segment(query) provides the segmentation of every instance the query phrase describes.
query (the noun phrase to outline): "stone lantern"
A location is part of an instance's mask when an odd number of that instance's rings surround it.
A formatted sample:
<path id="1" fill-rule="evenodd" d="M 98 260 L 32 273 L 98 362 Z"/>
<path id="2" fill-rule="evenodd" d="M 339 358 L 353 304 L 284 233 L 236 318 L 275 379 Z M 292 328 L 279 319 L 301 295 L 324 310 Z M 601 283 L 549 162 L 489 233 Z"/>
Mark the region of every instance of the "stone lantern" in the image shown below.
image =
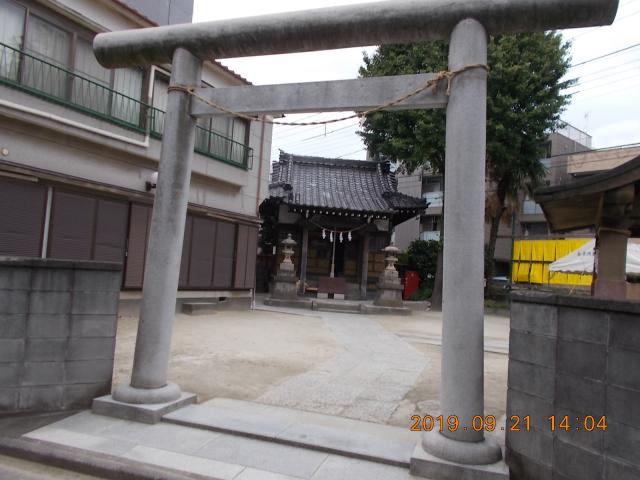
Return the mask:
<path id="1" fill-rule="evenodd" d="M 379 278 L 376 297 L 373 305 L 391 307 L 403 307 L 402 293 L 403 289 L 395 264 L 398 261 L 397 254 L 400 250 L 392 244 L 383 249 L 386 255 L 385 260 L 386 266 Z"/>
<path id="2" fill-rule="evenodd" d="M 291 258 L 294 253 L 293 247 L 298 244 L 291 238 L 291 234 L 288 234 L 287 238 L 281 242 L 283 246 L 284 259 L 279 266 L 278 271 L 273 284 L 272 297 L 280 299 L 293 299 L 297 298 L 297 278 L 295 274 L 295 267 Z"/>

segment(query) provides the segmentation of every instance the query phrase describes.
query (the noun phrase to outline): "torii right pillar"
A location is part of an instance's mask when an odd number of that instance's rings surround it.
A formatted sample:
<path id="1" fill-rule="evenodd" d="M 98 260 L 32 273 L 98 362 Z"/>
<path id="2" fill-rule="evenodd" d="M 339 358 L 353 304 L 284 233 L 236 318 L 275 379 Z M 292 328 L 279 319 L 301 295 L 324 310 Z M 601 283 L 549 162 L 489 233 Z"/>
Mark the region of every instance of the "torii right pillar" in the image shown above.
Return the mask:
<path id="1" fill-rule="evenodd" d="M 502 459 L 501 448 L 495 440 L 485 439 L 483 429 L 473 430 L 473 419 L 477 416 L 484 418 L 484 352 L 483 343 L 484 321 L 484 220 L 485 182 L 480 180 L 485 176 L 487 71 L 481 68 L 472 68 L 457 75 L 453 80 L 447 111 L 446 128 L 444 229 L 447 233 L 443 255 L 443 310 L 442 353 L 440 412 L 422 412 L 434 416 L 442 414 L 444 421 L 442 432 L 437 421 L 433 430 L 423 432 L 422 440 L 417 446 L 410 461 L 412 474 L 438 479 L 473 478 L 508 478 L 508 470 Z M 465 19 L 457 24 L 451 33 L 449 51 L 449 70 L 453 72 L 474 65 L 487 65 L 487 34 L 482 24 L 472 19 Z M 458 426 L 449 430 L 447 420 L 454 416 Z"/>

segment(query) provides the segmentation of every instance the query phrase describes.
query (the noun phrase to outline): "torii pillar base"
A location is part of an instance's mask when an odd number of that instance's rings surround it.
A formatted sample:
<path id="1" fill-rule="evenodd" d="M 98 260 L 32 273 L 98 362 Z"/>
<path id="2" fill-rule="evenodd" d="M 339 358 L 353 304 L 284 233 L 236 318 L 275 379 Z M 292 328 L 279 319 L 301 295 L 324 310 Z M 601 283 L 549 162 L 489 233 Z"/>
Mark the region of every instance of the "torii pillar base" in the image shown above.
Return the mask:
<path id="1" fill-rule="evenodd" d="M 412 475 L 427 478 L 446 480 L 456 480 L 460 479 L 471 480 L 509 480 L 509 470 L 503 458 L 490 464 L 461 463 L 445 460 L 425 451 L 420 440 L 412 453 L 410 461 L 410 471 Z M 495 450 L 495 444 L 487 439 L 481 442 L 469 444 L 469 450 L 472 454 L 476 451 L 483 456 Z M 449 447 L 459 451 L 461 442 L 453 441 L 454 443 Z M 438 431 L 432 434 L 441 436 Z"/>
<path id="2" fill-rule="evenodd" d="M 177 386 L 170 383 L 168 387 L 174 386 L 178 391 L 178 397 L 170 401 L 158 403 L 156 398 L 153 402 L 138 403 L 132 402 L 136 397 L 129 397 L 123 400 L 118 400 L 118 396 L 111 395 L 95 398 L 92 404 L 92 413 L 118 418 L 150 424 L 154 424 L 160 422 L 163 416 L 185 406 L 192 404 L 197 403 L 197 397 L 194 393 L 181 392 Z M 137 399 L 140 400 L 145 400 L 144 396 Z M 135 396 L 135 391 L 130 393 Z"/>

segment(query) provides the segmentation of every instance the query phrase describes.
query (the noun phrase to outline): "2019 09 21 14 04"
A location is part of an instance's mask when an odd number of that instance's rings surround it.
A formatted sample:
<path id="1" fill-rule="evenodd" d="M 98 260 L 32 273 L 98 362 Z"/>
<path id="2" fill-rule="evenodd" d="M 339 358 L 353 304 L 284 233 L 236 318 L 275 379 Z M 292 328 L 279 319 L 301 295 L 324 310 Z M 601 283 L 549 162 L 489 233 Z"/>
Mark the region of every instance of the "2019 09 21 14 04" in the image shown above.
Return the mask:
<path id="1" fill-rule="evenodd" d="M 411 419 L 412 423 L 410 427 L 410 431 L 428 431 L 437 430 L 441 432 L 447 430 L 451 432 L 462 430 L 467 431 L 484 431 L 489 432 L 499 429 L 503 431 L 508 430 L 512 432 L 531 431 L 532 423 L 530 415 L 511 415 L 504 426 L 498 425 L 496 417 L 492 415 L 480 416 L 474 416 L 469 425 L 465 424 L 455 415 L 446 416 L 440 415 L 436 416 L 426 415 L 413 415 Z M 551 415 L 546 418 L 546 425 L 551 432 L 560 431 L 606 431 L 607 427 L 606 415 L 598 416 L 588 415 L 581 417 L 571 417 L 567 415 L 561 416 Z"/>

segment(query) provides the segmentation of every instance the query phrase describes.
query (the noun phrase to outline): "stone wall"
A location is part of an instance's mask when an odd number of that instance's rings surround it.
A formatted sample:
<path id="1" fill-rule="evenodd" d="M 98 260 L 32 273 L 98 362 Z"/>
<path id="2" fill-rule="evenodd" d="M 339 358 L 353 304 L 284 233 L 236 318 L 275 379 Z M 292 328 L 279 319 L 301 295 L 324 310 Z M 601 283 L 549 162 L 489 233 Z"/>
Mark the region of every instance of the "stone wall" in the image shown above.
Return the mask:
<path id="1" fill-rule="evenodd" d="M 512 299 L 507 409 L 507 459 L 513 479 L 606 479 L 627 480 L 640 478 L 640 304 L 636 303 L 554 295 L 513 295 Z M 606 430 L 597 427 L 597 421 L 606 416 Z M 521 431 L 511 431 L 516 420 L 513 416 L 519 417 Z M 527 431 L 523 419 L 529 415 L 531 428 Z M 555 432 L 547 417 L 555 415 Z M 566 415 L 568 431 L 559 426 Z M 587 416 L 594 417 L 596 425 L 591 432 L 592 422 Z"/>
<path id="2" fill-rule="evenodd" d="M 121 265 L 117 263 L 84 262 L 0 257 L 0 413 L 35 411 L 51 411 L 90 406 L 92 398 L 110 393 L 113 365 L 119 293 L 121 278 Z"/>

